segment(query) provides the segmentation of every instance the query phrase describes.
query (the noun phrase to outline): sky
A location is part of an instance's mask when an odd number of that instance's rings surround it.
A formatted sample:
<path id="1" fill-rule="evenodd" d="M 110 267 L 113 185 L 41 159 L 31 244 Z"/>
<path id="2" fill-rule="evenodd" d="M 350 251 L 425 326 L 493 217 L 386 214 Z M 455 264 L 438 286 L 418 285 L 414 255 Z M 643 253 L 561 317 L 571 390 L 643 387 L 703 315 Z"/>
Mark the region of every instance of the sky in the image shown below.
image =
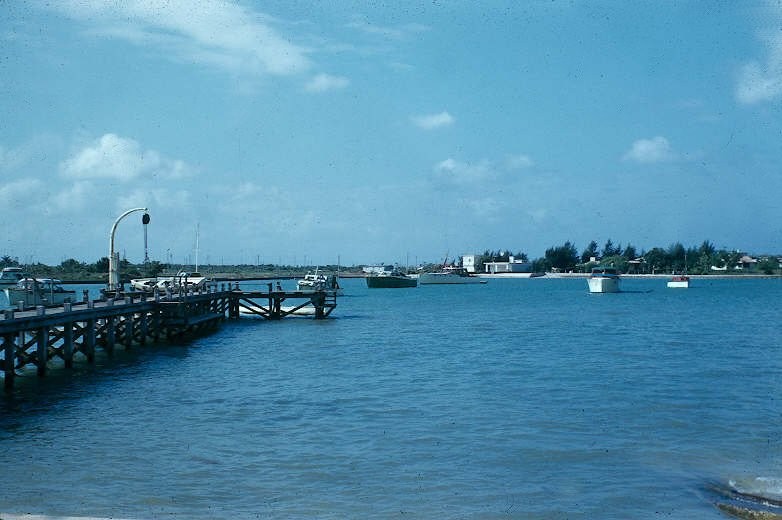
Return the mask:
<path id="1" fill-rule="evenodd" d="M 149 208 L 148 253 L 151 260 L 206 264 L 271 263 L 303 265 L 437 262 L 459 255 L 509 249 L 536 258 L 568 240 L 581 252 L 591 240 L 648 249 L 677 242 L 696 247 L 707 239 L 717 247 L 754 253 L 782 253 L 782 7 L 781 1 L 581 1 L 477 2 L 143 1 L 103 2 L 88 0 L 47 2 L 0 0 L 0 253 L 27 262 L 58 263 L 69 258 L 91 262 L 108 255 L 110 230 L 120 215 L 133 208 Z M 141 211 L 118 222 L 114 248 L 133 263 L 145 259 Z"/>

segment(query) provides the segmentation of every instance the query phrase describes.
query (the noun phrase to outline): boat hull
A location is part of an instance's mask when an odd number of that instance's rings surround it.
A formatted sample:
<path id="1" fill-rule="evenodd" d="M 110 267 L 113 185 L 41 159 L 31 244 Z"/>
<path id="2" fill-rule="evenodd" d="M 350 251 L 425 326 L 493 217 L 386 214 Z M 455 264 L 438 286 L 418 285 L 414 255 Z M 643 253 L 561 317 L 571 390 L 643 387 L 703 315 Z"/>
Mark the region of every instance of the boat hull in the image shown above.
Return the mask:
<path id="1" fill-rule="evenodd" d="M 487 283 L 487 281 L 471 276 L 465 276 L 448 273 L 421 273 L 418 278 L 418 282 L 423 285 L 426 284 L 472 284 Z"/>
<path id="2" fill-rule="evenodd" d="M 367 288 L 412 288 L 417 286 L 419 280 L 413 278 L 394 276 L 368 276 L 366 278 Z"/>
<path id="3" fill-rule="evenodd" d="M 689 280 L 672 280 L 667 282 L 667 287 L 670 288 L 689 288 Z"/>
<path id="4" fill-rule="evenodd" d="M 40 305 L 47 306 L 52 306 L 61 305 L 68 302 L 73 303 L 76 301 L 75 292 L 70 290 L 58 291 L 34 291 L 25 289 L 11 288 L 6 288 L 4 291 L 8 300 L 9 304 L 13 306 L 18 304 L 18 302 L 24 302 L 24 307 L 36 306 Z"/>
<path id="5" fill-rule="evenodd" d="M 620 280 L 618 277 L 593 277 L 588 279 L 589 293 L 614 293 L 619 292 Z"/>

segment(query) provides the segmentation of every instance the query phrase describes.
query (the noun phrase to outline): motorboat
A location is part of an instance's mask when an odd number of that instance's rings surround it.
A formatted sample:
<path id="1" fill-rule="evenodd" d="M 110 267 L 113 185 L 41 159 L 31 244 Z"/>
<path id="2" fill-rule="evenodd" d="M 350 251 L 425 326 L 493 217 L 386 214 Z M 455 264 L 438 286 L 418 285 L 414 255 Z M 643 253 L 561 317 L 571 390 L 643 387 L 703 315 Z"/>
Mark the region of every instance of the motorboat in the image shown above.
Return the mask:
<path id="1" fill-rule="evenodd" d="M 437 272 L 419 274 L 418 279 L 418 284 L 473 284 L 478 283 L 485 284 L 488 280 L 483 280 L 468 273 L 466 269 L 462 267 L 448 266 L 444 266 L 441 271 Z"/>
<path id="2" fill-rule="evenodd" d="M 10 305 L 16 305 L 21 301 L 25 307 L 42 305 L 47 306 L 61 305 L 68 302 L 72 303 L 76 301 L 75 295 L 77 291 L 64 289 L 60 280 L 48 278 L 32 278 L 28 277 L 20 280 L 15 286 L 3 289 Z"/>
<path id="3" fill-rule="evenodd" d="M 181 271 L 174 276 L 171 282 L 173 289 L 183 289 L 187 291 L 192 291 L 201 290 L 205 288 L 213 282 L 210 279 L 198 272 L 189 272 Z"/>
<path id="4" fill-rule="evenodd" d="M 344 293 L 339 283 L 337 275 L 333 274 L 322 274 L 316 269 L 315 273 L 309 272 L 301 279 L 297 281 L 297 291 L 306 293 L 322 291 L 327 291 L 339 296 Z"/>
<path id="5" fill-rule="evenodd" d="M 686 275 L 674 275 L 667 283 L 667 288 L 689 288 L 690 277 Z"/>
<path id="6" fill-rule="evenodd" d="M 408 288 L 417 287 L 418 283 L 418 279 L 410 276 L 398 269 L 394 269 L 390 271 L 383 270 L 371 274 L 366 277 L 367 288 Z"/>
<path id="7" fill-rule="evenodd" d="M 616 268 L 610 267 L 593 267 L 588 280 L 589 293 L 615 293 L 620 291 L 620 277 Z"/>
<path id="8" fill-rule="evenodd" d="M 3 289 L 16 286 L 25 276 L 21 267 L 4 267 L 0 273 L 0 289 Z"/>
<path id="9" fill-rule="evenodd" d="M 193 272 L 181 271 L 172 276 L 166 276 L 147 278 L 130 279 L 130 285 L 133 290 L 152 293 L 156 290 L 162 293 L 167 291 L 178 292 L 181 290 L 192 291 L 198 291 L 210 286 L 215 283 L 211 279 L 198 272 Z"/>
<path id="10" fill-rule="evenodd" d="M 159 282 L 162 281 L 157 278 L 141 278 L 137 279 L 131 279 L 130 282 L 131 289 L 135 291 L 148 292 L 154 292 L 155 287 L 157 287 Z"/>

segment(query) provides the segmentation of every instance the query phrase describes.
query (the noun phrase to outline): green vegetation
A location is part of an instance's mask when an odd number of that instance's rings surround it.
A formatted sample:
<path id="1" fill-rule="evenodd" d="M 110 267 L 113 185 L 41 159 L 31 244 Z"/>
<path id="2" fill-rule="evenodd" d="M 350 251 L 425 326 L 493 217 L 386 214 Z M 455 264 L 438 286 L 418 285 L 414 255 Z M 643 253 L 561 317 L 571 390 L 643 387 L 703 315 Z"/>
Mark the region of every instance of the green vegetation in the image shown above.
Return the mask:
<path id="1" fill-rule="evenodd" d="M 21 266 L 30 276 L 54 278 L 70 282 L 89 282 L 106 283 L 108 278 L 109 262 L 108 257 L 103 257 L 92 263 L 81 262 L 72 258 L 63 261 L 57 266 L 35 263 L 23 265 L 15 258 L 4 256 L 0 258 L 0 268 Z M 255 265 L 242 264 L 238 265 L 199 265 L 199 272 L 218 278 L 235 279 L 302 277 L 309 269 L 305 267 L 291 266 L 280 266 L 271 264 Z M 194 272 L 193 265 L 167 264 L 156 261 L 138 264 L 134 264 L 126 260 L 121 260 L 119 266 L 120 278 L 124 283 L 133 278 L 155 277 L 159 275 L 174 274 L 180 271 Z M 346 268 L 334 265 L 320 266 L 321 271 L 334 272 L 339 271 L 345 275 L 361 271 L 361 267 Z"/>
<path id="2" fill-rule="evenodd" d="M 594 265 L 608 265 L 616 268 L 623 273 L 648 274 L 678 273 L 701 274 L 729 273 L 734 274 L 756 273 L 770 275 L 780 275 L 780 258 L 776 255 L 763 256 L 759 258 L 753 258 L 740 251 L 717 250 L 713 244 L 707 240 L 697 247 L 686 247 L 679 242 L 672 244 L 666 248 L 655 247 L 647 251 L 638 252 L 635 247 L 629 244 L 623 248 L 621 244 L 616 245 L 609 239 L 600 252 L 595 241 L 590 242 L 579 256 L 573 244 L 568 241 L 562 246 L 555 246 L 546 250 L 544 257 L 535 260 L 533 264 L 536 271 L 589 272 Z"/>
<path id="3" fill-rule="evenodd" d="M 601 248 L 596 241 L 592 241 L 579 253 L 576 245 L 567 240 L 563 245 L 549 247 L 542 257 L 532 260 L 522 251 L 511 253 L 512 249 L 487 250 L 476 256 L 476 270 L 483 272 L 485 262 L 508 262 L 512 256 L 515 261 L 530 262 L 533 272 L 589 272 L 594 265 L 606 265 L 616 267 L 621 273 L 648 274 L 665 274 L 686 272 L 690 274 L 748 274 L 781 275 L 780 258 L 777 254 L 753 258 L 742 252 L 718 249 L 707 240 L 697 247 L 686 247 L 677 241 L 666 248 L 660 247 L 639 251 L 631 244 L 624 246 L 609 239 Z M 66 281 L 107 282 L 109 263 L 108 257 L 103 257 L 92 263 L 82 262 L 72 258 L 62 261 L 57 267 L 38 263 L 21 265 L 17 259 L 7 255 L 0 257 L 0 267 L 21 266 L 32 276 L 57 278 Z M 242 264 L 238 265 L 201 265 L 199 270 L 217 278 L 236 279 L 301 277 L 308 271 L 308 267 L 267 264 L 259 265 Z M 192 271 L 192 266 L 162 263 L 157 261 L 135 264 L 121 259 L 119 268 L 121 280 L 126 281 L 132 278 L 153 277 L 162 274 L 173 274 L 181 270 Z M 361 274 L 361 265 L 349 267 L 330 265 L 319 267 L 325 272 L 340 272 L 345 276 Z M 424 270 L 437 270 L 440 264 L 428 264 Z"/>

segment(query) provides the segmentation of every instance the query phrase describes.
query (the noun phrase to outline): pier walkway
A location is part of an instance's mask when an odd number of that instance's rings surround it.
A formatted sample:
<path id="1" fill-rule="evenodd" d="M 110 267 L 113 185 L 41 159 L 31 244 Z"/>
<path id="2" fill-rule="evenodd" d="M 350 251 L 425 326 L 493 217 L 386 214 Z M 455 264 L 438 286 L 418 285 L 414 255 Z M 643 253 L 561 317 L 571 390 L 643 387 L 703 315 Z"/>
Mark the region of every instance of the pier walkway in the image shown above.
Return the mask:
<path id="1" fill-rule="evenodd" d="M 101 349 L 111 354 L 118 345 L 128 349 L 144 344 L 177 339 L 214 330 L 226 319 L 236 319 L 244 315 L 258 316 L 270 320 L 277 320 L 292 315 L 309 315 L 317 319 L 327 318 L 336 306 L 336 295 L 330 291 L 300 292 L 273 291 L 270 283 L 268 291 L 242 291 L 236 282 L 234 287 L 224 285 L 197 292 L 174 294 L 118 293 L 117 298 L 90 300 L 85 290 L 82 302 L 50 307 L 20 308 L 0 312 L 0 363 L 5 391 L 12 389 L 18 371 L 34 368 L 39 376 L 45 376 L 51 361 L 60 358 L 66 368 L 71 368 L 76 357 L 83 357 L 90 363 L 94 362 L 96 349 Z M 294 305 L 283 306 L 284 301 Z"/>

